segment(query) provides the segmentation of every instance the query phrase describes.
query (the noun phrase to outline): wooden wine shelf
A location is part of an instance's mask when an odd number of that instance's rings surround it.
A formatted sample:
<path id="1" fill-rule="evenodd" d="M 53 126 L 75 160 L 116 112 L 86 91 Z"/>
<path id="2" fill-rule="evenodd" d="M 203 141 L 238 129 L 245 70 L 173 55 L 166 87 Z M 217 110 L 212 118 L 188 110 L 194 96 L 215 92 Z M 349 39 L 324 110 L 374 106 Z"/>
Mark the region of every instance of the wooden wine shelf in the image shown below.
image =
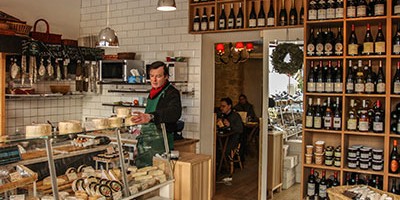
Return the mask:
<path id="1" fill-rule="evenodd" d="M 388 176 L 391 177 L 400 178 L 400 174 L 395 174 L 389 173 Z"/>
<path id="2" fill-rule="evenodd" d="M 329 23 L 343 23 L 343 19 L 332 19 L 330 20 L 316 20 L 306 22 L 309 24 L 314 24 Z"/>
<path id="3" fill-rule="evenodd" d="M 372 97 L 373 98 L 384 98 L 387 96 L 384 94 L 345 94 L 346 97 L 357 97 L 368 98 Z"/>
<path id="4" fill-rule="evenodd" d="M 336 134 L 340 134 L 343 132 L 341 131 L 330 130 L 322 129 L 311 129 L 307 128 L 303 130 L 306 132 L 314 132 L 321 133 Z"/>
<path id="5" fill-rule="evenodd" d="M 391 133 L 390 136 L 392 138 L 400 138 L 400 135 Z"/>
<path id="6" fill-rule="evenodd" d="M 264 27 L 249 28 L 231 29 L 223 29 L 203 31 L 191 31 L 188 33 L 194 34 L 198 34 L 213 33 L 217 33 L 232 32 L 249 31 L 256 31 L 265 30 L 280 29 L 297 28 L 303 28 L 303 25 L 296 25 L 294 26 L 284 26 Z"/>
<path id="7" fill-rule="evenodd" d="M 400 55 L 391 55 L 390 57 L 393 59 L 399 59 L 400 57 Z"/>
<path id="8" fill-rule="evenodd" d="M 347 60 L 356 59 L 386 59 L 386 55 L 361 55 L 357 56 L 347 56 Z"/>
<path id="9" fill-rule="evenodd" d="M 306 93 L 306 95 L 311 96 L 326 96 L 330 97 L 328 96 L 333 97 L 331 96 L 336 97 L 342 96 L 342 93 Z"/>
<path id="10" fill-rule="evenodd" d="M 385 16 L 378 16 L 374 17 L 370 17 L 354 18 L 346 18 L 345 20 L 349 22 L 349 23 L 354 22 L 362 22 L 366 21 L 364 22 L 373 21 L 377 21 L 381 20 L 382 21 L 386 21 L 387 17 Z"/>
<path id="11" fill-rule="evenodd" d="M 351 135 L 366 136 L 381 137 L 385 137 L 385 134 L 383 133 L 366 132 L 355 131 L 345 131 L 344 134 L 347 135 Z"/>
<path id="12" fill-rule="evenodd" d="M 400 98 L 400 95 L 395 95 L 393 94 L 389 96 L 392 98 Z"/>
<path id="13" fill-rule="evenodd" d="M 344 56 L 307 56 L 306 59 L 309 60 L 335 60 L 344 59 Z"/>
<path id="14" fill-rule="evenodd" d="M 309 164 L 304 164 L 304 167 L 310 168 L 321 169 L 336 171 L 338 171 L 342 168 L 338 167 L 328 166 L 323 165 Z"/>
<path id="15" fill-rule="evenodd" d="M 347 172 L 351 172 L 365 174 L 375 175 L 379 175 L 383 176 L 384 175 L 384 171 L 383 170 L 381 171 L 367 170 L 363 170 L 358 168 L 354 169 L 351 169 L 346 167 L 342 169 L 344 170 L 343 171 Z"/>

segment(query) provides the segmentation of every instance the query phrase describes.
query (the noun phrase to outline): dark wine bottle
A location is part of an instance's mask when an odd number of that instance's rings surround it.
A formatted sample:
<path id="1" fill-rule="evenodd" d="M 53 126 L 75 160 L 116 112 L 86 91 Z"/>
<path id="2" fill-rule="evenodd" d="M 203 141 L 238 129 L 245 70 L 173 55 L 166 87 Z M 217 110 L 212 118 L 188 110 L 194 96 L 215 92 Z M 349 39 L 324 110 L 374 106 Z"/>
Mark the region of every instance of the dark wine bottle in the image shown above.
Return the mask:
<path id="1" fill-rule="evenodd" d="M 397 69 L 395 74 L 393 78 L 392 89 L 393 87 L 392 92 L 394 94 L 400 94 L 400 61 L 398 61 L 397 65 Z"/>
<path id="2" fill-rule="evenodd" d="M 314 34 L 314 29 L 310 29 L 310 33 L 309 38 L 307 42 L 307 55 L 310 56 L 314 56 L 316 52 L 316 46 L 315 48 L 316 42 Z M 399 41 L 399 51 L 400 49 L 400 39 Z M 400 54 L 400 51 L 399 52 Z"/>
<path id="3" fill-rule="evenodd" d="M 364 93 L 365 91 L 365 81 L 364 77 L 365 77 L 364 71 L 362 65 L 362 60 L 359 60 L 358 62 L 358 66 L 355 79 L 355 92 L 358 93 Z"/>
<path id="4" fill-rule="evenodd" d="M 236 29 L 238 29 L 243 28 L 243 24 L 244 18 L 243 12 L 242 3 L 239 3 L 239 9 L 238 13 L 236 17 Z"/>
<path id="5" fill-rule="evenodd" d="M 340 28 L 339 26 L 337 36 L 335 41 L 335 45 L 334 52 L 335 50 L 335 55 L 339 56 L 343 55 L 343 38 L 341 26 Z"/>
<path id="6" fill-rule="evenodd" d="M 382 94 L 384 94 L 386 90 L 386 85 L 385 83 L 386 81 L 384 73 L 382 64 L 382 60 L 380 60 L 379 64 L 378 75 L 377 73 L 376 84 L 376 89 L 377 93 Z"/>
<path id="7" fill-rule="evenodd" d="M 328 0 L 327 4 L 327 8 L 326 11 L 327 9 L 326 19 L 335 19 L 336 17 L 336 13 L 335 15 L 336 9 L 336 4 L 335 0 Z"/>
<path id="8" fill-rule="evenodd" d="M 324 53 L 324 46 L 325 42 L 323 34 L 324 35 L 324 33 L 322 31 L 322 29 L 318 29 L 320 30 L 317 32 L 316 43 L 316 47 L 315 45 L 316 51 L 316 55 L 318 56 L 322 56 Z"/>
<path id="9" fill-rule="evenodd" d="M 396 183 L 396 179 L 392 178 L 392 186 L 390 190 L 391 193 L 396 194 L 397 194 Z"/>
<path id="10" fill-rule="evenodd" d="M 212 7 L 211 15 L 210 15 L 208 27 L 209 30 L 215 30 L 215 14 L 214 7 Z"/>
<path id="11" fill-rule="evenodd" d="M 323 93 L 321 92 L 325 92 L 325 83 L 324 76 L 325 71 L 323 70 L 323 66 L 322 61 L 320 61 L 319 66 L 319 68 L 316 80 L 317 81 L 316 84 L 316 92 Z"/>
<path id="12" fill-rule="evenodd" d="M 257 19 L 257 26 L 260 27 L 265 27 L 266 23 L 265 25 L 265 18 L 264 5 L 262 0 L 260 3 L 260 8 Z"/>
<path id="13" fill-rule="evenodd" d="M 383 24 L 379 23 L 377 35 L 375 39 L 375 53 L 379 55 L 381 55 L 385 54 L 386 50 L 386 42 L 382 29 L 382 25 Z"/>
<path id="14" fill-rule="evenodd" d="M 326 0 L 319 0 L 318 5 L 317 19 L 319 20 L 323 20 L 327 19 L 327 5 Z"/>
<path id="15" fill-rule="evenodd" d="M 193 31 L 199 31 L 200 29 L 200 19 L 199 12 L 199 8 L 196 8 L 196 12 L 193 22 Z"/>
<path id="16" fill-rule="evenodd" d="M 328 27 L 328 28 L 325 40 L 324 49 L 324 53 L 326 56 L 330 56 L 333 55 L 333 50 L 334 52 L 333 48 L 335 44 L 334 43 L 334 37 L 333 32 L 332 32 L 330 27 Z"/>
<path id="17" fill-rule="evenodd" d="M 376 0 L 374 7 L 374 15 L 377 16 L 382 16 L 386 15 L 385 8 L 386 8 L 385 1 L 386 0 Z"/>
<path id="18" fill-rule="evenodd" d="M 358 42 L 357 37 L 355 32 L 355 28 L 354 24 L 352 24 L 350 38 L 349 37 L 348 49 L 348 53 L 350 56 L 354 56 L 358 55 Z"/>
<path id="19" fill-rule="evenodd" d="M 332 186 L 335 187 L 340 186 L 339 178 L 338 177 L 338 173 L 336 170 L 334 173 L 334 178 Z"/>
<path id="20" fill-rule="evenodd" d="M 300 17 L 299 24 L 302 25 L 304 24 L 304 8 L 302 3 L 302 6 L 300 10 Z"/>
<path id="21" fill-rule="evenodd" d="M 392 48 L 393 54 L 399 55 L 400 53 L 400 23 L 398 23 L 397 26 L 397 30 L 393 38 L 393 46 Z"/>
<path id="22" fill-rule="evenodd" d="M 357 8 L 356 6 L 357 13 L 357 17 L 366 17 L 367 15 L 367 4 L 366 0 L 359 0 L 358 3 Z"/>
<path id="23" fill-rule="evenodd" d="M 372 72 L 372 67 L 371 60 L 369 60 L 369 65 L 365 65 L 364 68 L 365 86 L 365 92 L 369 94 L 371 94 L 375 92 L 375 75 L 373 71 Z"/>
<path id="24" fill-rule="evenodd" d="M 285 1 L 286 0 L 282 0 L 280 13 L 279 16 L 279 26 L 286 26 L 288 23 L 288 18 L 284 3 Z"/>
<path id="25" fill-rule="evenodd" d="M 365 99 L 363 99 L 362 102 L 362 108 L 357 112 L 359 112 L 359 116 L 358 131 L 363 132 L 368 132 L 370 129 L 370 119 L 368 113 L 368 109 L 367 104 Z"/>
<path id="26" fill-rule="evenodd" d="M 372 35 L 370 28 L 370 24 L 368 23 L 366 26 L 366 33 L 364 38 L 363 49 L 363 54 L 368 55 L 370 55 L 374 53 L 374 43 Z"/>
<path id="27" fill-rule="evenodd" d="M 335 93 L 342 93 L 343 89 L 343 83 L 341 62 L 340 59 L 337 63 L 337 65 L 335 69 L 335 73 L 334 90 Z"/>
<path id="28" fill-rule="evenodd" d="M 317 14 L 318 10 L 317 7 L 318 9 L 317 1 L 315 0 L 311 0 L 309 4 L 308 15 L 308 20 L 312 21 L 313 20 L 317 20 Z"/>
<path id="29" fill-rule="evenodd" d="M 230 13 L 228 17 L 228 29 L 233 29 L 235 26 L 235 16 L 233 7 L 233 3 L 231 3 L 230 6 Z"/>
<path id="30" fill-rule="evenodd" d="M 208 19 L 206 9 L 204 6 L 203 10 L 203 14 L 201 20 L 201 24 L 200 26 L 202 31 L 207 31 L 208 29 Z"/>
<path id="31" fill-rule="evenodd" d="M 314 121 L 313 117 L 314 115 L 312 103 L 312 98 L 309 98 L 308 103 L 308 107 L 306 113 L 306 120 L 305 127 L 308 128 L 313 128 L 313 121 Z"/>
<path id="32" fill-rule="evenodd" d="M 384 132 L 384 128 L 385 116 L 384 111 L 382 108 L 381 102 L 382 101 L 378 100 L 376 101 L 376 105 L 374 109 L 374 113 L 372 121 L 372 128 L 373 132 L 378 133 L 382 133 Z"/>
<path id="33" fill-rule="evenodd" d="M 307 91 L 310 92 L 315 92 L 316 90 L 316 79 L 315 81 L 316 73 L 317 73 L 314 69 L 314 64 L 312 60 L 310 63 L 310 71 L 308 75 L 307 84 Z"/>
<path id="34" fill-rule="evenodd" d="M 325 76 L 324 80 L 325 84 L 325 92 L 328 93 L 332 93 L 334 90 L 334 82 L 333 78 L 335 78 L 332 76 L 333 74 L 332 61 L 330 60 L 329 59 L 328 64 L 325 68 Z"/>
<path id="35" fill-rule="evenodd" d="M 369 0 L 369 2 L 367 6 L 366 15 L 366 16 L 371 17 L 375 16 L 374 15 L 374 13 L 375 1 L 373 0 Z"/>
<path id="36" fill-rule="evenodd" d="M 325 109 L 323 119 L 324 119 L 323 123 L 324 121 L 323 127 L 328 130 L 333 129 L 333 112 L 331 108 L 330 101 L 330 97 L 328 97 L 327 100 L 327 105 Z"/>
<path id="37" fill-rule="evenodd" d="M 348 0 L 347 5 L 347 18 L 353 18 L 357 17 L 357 5 L 356 0 Z"/>
<path id="38" fill-rule="evenodd" d="M 341 130 L 341 125 L 342 117 L 340 109 L 340 101 L 338 96 L 336 99 L 336 106 L 334 111 L 333 122 L 333 129 L 336 130 Z"/>
<path id="39" fill-rule="evenodd" d="M 252 6 L 249 18 L 249 28 L 255 28 L 257 25 L 257 18 L 256 14 L 255 9 L 254 1 L 252 1 Z"/>
<path id="40" fill-rule="evenodd" d="M 390 156 L 390 161 L 389 172 L 392 173 L 398 173 L 399 165 L 399 156 L 397 146 L 397 140 L 393 140 L 393 145 L 392 150 Z"/>
<path id="41" fill-rule="evenodd" d="M 273 4 L 274 0 L 271 0 L 270 5 L 269 12 L 268 10 L 267 22 L 267 26 L 270 27 L 275 26 L 275 15 L 274 8 Z"/>
<path id="42" fill-rule="evenodd" d="M 315 178 L 316 179 L 314 175 L 314 169 L 311 169 L 310 172 L 310 174 L 308 178 L 307 185 L 307 196 L 310 197 L 314 197 L 314 196 L 316 192 L 316 182 Z"/>
<path id="43" fill-rule="evenodd" d="M 354 93 L 354 83 L 355 79 L 352 65 L 352 61 L 350 60 L 349 59 L 349 64 L 346 77 L 346 93 L 350 94 L 353 93 Z"/>
<path id="44" fill-rule="evenodd" d="M 221 15 L 220 13 L 219 22 L 219 29 L 224 30 L 222 29 L 226 29 L 226 22 L 227 20 L 225 12 L 224 4 L 222 4 Z"/>
<path id="45" fill-rule="evenodd" d="M 343 0 L 337 0 L 337 3 L 335 11 L 335 18 L 340 19 L 342 19 L 344 17 Z"/>
<path id="46" fill-rule="evenodd" d="M 400 0 L 393 0 L 393 15 L 400 15 Z"/>
<path id="47" fill-rule="evenodd" d="M 358 121 L 357 118 L 357 114 L 355 110 L 355 104 L 354 99 L 351 99 L 350 102 L 350 108 L 348 112 L 347 126 L 347 130 L 352 131 L 358 130 L 357 129 L 357 125 Z"/>
<path id="48" fill-rule="evenodd" d="M 298 21 L 298 15 L 297 11 L 295 7 L 294 0 L 292 0 L 291 3 L 291 8 L 289 14 L 289 25 L 297 25 Z"/>
<path id="49" fill-rule="evenodd" d="M 327 188 L 326 171 L 324 170 L 322 170 L 322 177 L 319 183 L 319 196 L 321 200 L 326 200 L 327 198 Z"/>
<path id="50" fill-rule="evenodd" d="M 313 127 L 316 129 L 321 129 L 322 127 L 322 116 L 321 103 L 321 99 L 319 98 L 317 98 L 317 105 L 315 106 L 314 113 Z"/>

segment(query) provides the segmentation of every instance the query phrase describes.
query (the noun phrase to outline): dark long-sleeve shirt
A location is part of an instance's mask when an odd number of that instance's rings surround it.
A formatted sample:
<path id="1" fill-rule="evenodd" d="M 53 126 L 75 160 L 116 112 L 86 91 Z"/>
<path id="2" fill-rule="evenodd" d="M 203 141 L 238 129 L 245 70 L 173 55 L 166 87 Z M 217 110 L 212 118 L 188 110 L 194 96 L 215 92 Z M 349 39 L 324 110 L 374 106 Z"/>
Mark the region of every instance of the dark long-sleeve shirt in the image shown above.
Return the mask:
<path id="1" fill-rule="evenodd" d="M 230 113 L 225 116 L 225 118 L 229 121 L 230 125 L 231 132 L 238 134 L 241 134 L 243 131 L 243 124 L 240 116 L 237 112 L 233 111 L 230 112 Z"/>
<path id="2" fill-rule="evenodd" d="M 235 105 L 234 110 L 238 112 L 241 111 L 247 112 L 247 116 L 250 116 L 252 120 L 256 120 L 257 118 L 257 117 L 254 110 L 253 105 L 249 103 L 243 104 L 237 103 L 239 104 Z"/>

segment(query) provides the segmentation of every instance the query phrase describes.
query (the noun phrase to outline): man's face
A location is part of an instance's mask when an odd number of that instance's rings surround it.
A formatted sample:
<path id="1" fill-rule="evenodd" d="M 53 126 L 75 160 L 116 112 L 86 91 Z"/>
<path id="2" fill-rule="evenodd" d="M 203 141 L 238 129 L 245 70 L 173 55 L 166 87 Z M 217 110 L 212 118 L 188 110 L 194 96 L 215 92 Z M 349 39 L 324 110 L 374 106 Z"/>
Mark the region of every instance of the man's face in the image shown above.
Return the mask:
<path id="1" fill-rule="evenodd" d="M 221 101 L 220 104 L 220 109 L 222 113 L 227 114 L 228 114 L 231 109 L 231 105 L 228 105 L 227 102 L 223 101 Z"/>
<path id="2" fill-rule="evenodd" d="M 164 75 L 164 67 L 162 66 L 156 69 L 151 69 L 150 72 L 150 78 L 151 86 L 154 88 L 158 88 L 164 85 L 164 83 L 168 80 L 168 76 Z"/>
<path id="3" fill-rule="evenodd" d="M 247 101 L 246 98 L 242 97 L 239 98 L 239 103 L 242 104 L 246 104 Z"/>

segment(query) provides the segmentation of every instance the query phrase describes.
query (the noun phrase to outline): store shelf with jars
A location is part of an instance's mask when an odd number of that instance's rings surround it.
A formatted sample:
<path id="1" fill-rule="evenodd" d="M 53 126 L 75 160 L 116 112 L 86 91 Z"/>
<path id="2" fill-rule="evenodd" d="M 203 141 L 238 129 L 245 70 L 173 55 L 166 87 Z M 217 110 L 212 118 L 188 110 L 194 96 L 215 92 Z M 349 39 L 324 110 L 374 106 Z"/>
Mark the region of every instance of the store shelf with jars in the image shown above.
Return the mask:
<path id="1" fill-rule="evenodd" d="M 217 0 L 215 1 L 197 2 L 189 1 L 189 33 L 195 34 L 240 31 L 258 30 L 282 28 L 299 28 L 303 27 L 304 21 L 304 8 L 301 0 Z"/>
<path id="2" fill-rule="evenodd" d="M 2 156 L 9 155 L 0 160 L 9 162 L 3 163 L 0 167 L 2 185 L 0 187 L 3 197 L 16 197 L 13 195 L 20 195 L 24 198 L 37 197 L 44 199 L 64 199 L 68 197 L 119 199 L 133 199 L 160 188 L 159 195 L 165 198 L 172 198 L 173 173 L 169 160 L 169 155 L 165 153 L 169 151 L 165 128 L 163 124 L 159 127 L 152 123 L 139 125 L 133 125 L 114 118 L 94 120 L 90 123 L 85 124 L 85 128 L 81 128 L 80 123 L 71 121 L 58 124 L 58 131 L 53 131 L 50 124 L 39 124 L 26 126 L 26 133 L 16 137 L 5 138 L 0 141 Z M 79 152 L 80 160 L 84 164 L 79 166 L 76 161 L 62 161 L 62 164 L 58 163 L 56 169 L 56 160 L 67 158 L 75 152 Z M 16 148 L 18 144 L 23 144 L 27 148 L 38 143 L 45 143 L 45 149 L 40 152 L 36 150 L 23 150 L 22 147 Z M 151 151 L 139 144 L 132 149 L 127 140 L 136 144 L 148 140 L 153 141 Z M 45 160 L 40 160 L 40 165 L 27 164 L 28 160 L 39 159 L 44 156 Z M 24 188 L 17 192 L 7 193 L 14 188 Z M 158 140 L 156 145 L 154 139 Z M 137 151 L 137 155 L 132 155 Z M 156 152 L 160 156 L 155 156 Z"/>
<path id="3" fill-rule="evenodd" d="M 326 160 L 327 146 L 340 145 L 342 149 L 341 160 L 341 167 L 337 169 L 339 173 L 339 182 L 345 185 L 352 185 L 359 182 L 354 179 L 363 179 L 362 183 L 388 191 L 391 189 L 391 177 L 398 177 L 399 158 L 396 145 L 394 141 L 400 139 L 397 125 L 400 124 L 398 106 L 400 102 L 400 42 L 400 33 L 397 29 L 400 18 L 393 17 L 395 8 L 400 8 L 396 1 L 377 0 L 372 2 L 364 0 L 357 1 L 353 0 L 311 0 L 305 1 L 305 23 L 304 36 L 306 47 L 304 62 L 306 66 L 304 71 L 305 75 L 304 82 L 307 91 L 303 97 L 311 103 L 305 105 L 305 110 L 310 109 L 305 114 L 303 137 L 303 156 L 302 197 L 322 196 L 308 186 L 308 180 L 312 169 L 321 169 L 313 163 L 307 164 L 308 148 L 317 149 L 317 143 L 322 141 L 326 144 L 323 151 Z M 392 164 L 396 168 L 395 172 L 389 172 Z M 313 179 L 320 179 L 314 175 Z M 335 125 L 340 128 L 334 129 Z M 333 168 L 324 168 L 329 170 Z"/>

